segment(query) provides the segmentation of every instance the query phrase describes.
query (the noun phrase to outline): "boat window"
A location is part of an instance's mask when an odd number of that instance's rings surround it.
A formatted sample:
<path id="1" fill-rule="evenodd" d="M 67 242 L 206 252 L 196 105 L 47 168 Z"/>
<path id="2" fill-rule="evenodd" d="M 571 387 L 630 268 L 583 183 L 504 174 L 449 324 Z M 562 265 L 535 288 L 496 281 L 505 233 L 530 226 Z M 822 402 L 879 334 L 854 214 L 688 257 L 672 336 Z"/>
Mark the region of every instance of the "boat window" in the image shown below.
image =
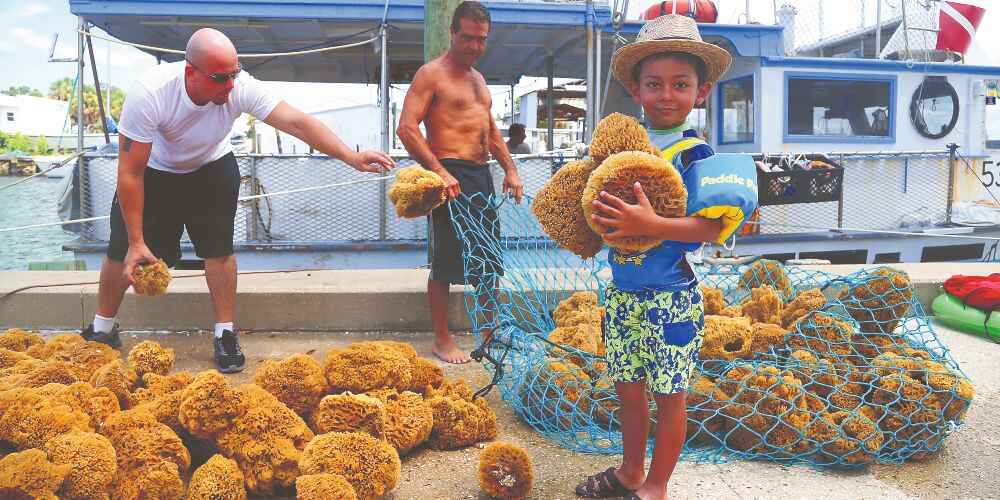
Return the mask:
<path id="1" fill-rule="evenodd" d="M 789 74 L 787 78 L 786 113 L 786 140 L 812 141 L 825 139 L 839 142 L 866 141 L 891 142 L 894 132 L 895 109 L 892 103 L 895 83 L 894 77 L 875 77 L 866 79 L 857 75 L 801 76 Z"/>
<path id="2" fill-rule="evenodd" d="M 754 79 L 751 75 L 721 83 L 719 87 L 721 110 L 721 129 L 720 144 L 745 143 L 754 143 Z"/>
<path id="3" fill-rule="evenodd" d="M 957 93 L 944 76 L 929 76 L 918 86 L 912 98 L 910 108 L 910 116 L 913 126 L 922 136 L 933 139 L 941 139 L 954 129 L 959 116 L 959 102 Z"/>

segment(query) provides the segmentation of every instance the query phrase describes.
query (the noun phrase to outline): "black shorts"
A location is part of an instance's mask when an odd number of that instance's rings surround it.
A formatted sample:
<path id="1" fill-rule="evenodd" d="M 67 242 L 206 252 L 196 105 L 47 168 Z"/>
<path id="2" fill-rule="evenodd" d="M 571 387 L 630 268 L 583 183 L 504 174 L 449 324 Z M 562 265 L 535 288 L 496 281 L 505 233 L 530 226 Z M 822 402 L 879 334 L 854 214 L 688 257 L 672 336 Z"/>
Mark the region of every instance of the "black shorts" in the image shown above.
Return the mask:
<path id="1" fill-rule="evenodd" d="M 171 268 L 181 257 L 180 242 L 185 227 L 199 257 L 203 259 L 233 255 L 234 221 L 240 184 L 240 175 L 234 154 L 230 153 L 190 173 L 170 173 L 147 167 L 144 173 L 144 196 L 143 229 L 145 243 L 156 257 L 164 259 Z M 116 192 L 111 208 L 110 221 L 111 232 L 107 255 L 110 260 L 123 261 L 128 249 L 128 235 Z"/>
<path id="2" fill-rule="evenodd" d="M 468 274 L 472 285 L 477 286 L 485 279 L 502 275 L 502 255 L 500 251 L 500 225 L 495 205 L 487 205 L 495 193 L 492 177 L 488 165 L 457 159 L 440 159 L 441 164 L 459 183 L 462 194 L 456 199 L 433 210 L 430 216 L 431 231 L 430 252 L 430 279 L 439 282 L 453 284 L 465 284 L 466 272 L 462 256 L 462 239 L 467 239 L 471 250 Z M 448 207 L 453 203 L 460 203 L 464 206 L 458 209 L 464 216 L 455 218 L 462 234 L 456 235 Z M 470 202 L 469 198 L 478 193 L 482 193 Z M 470 222 L 476 226 L 470 229 Z"/>

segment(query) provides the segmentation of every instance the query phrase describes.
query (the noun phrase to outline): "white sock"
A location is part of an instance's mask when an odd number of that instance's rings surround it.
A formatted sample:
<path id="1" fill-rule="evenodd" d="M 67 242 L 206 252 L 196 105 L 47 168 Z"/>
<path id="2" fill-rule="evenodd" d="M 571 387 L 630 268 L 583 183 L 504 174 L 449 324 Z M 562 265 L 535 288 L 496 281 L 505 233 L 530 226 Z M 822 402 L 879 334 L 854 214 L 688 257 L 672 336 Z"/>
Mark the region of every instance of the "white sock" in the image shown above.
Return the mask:
<path id="1" fill-rule="evenodd" d="M 109 318 L 94 314 L 93 327 L 95 332 L 106 333 L 111 332 L 114 326 L 115 321 L 114 317 Z"/>
<path id="2" fill-rule="evenodd" d="M 234 322 L 229 322 L 227 323 L 216 323 L 214 329 L 214 334 L 215 338 L 221 338 L 224 330 L 229 330 L 235 333 L 234 326 Z"/>

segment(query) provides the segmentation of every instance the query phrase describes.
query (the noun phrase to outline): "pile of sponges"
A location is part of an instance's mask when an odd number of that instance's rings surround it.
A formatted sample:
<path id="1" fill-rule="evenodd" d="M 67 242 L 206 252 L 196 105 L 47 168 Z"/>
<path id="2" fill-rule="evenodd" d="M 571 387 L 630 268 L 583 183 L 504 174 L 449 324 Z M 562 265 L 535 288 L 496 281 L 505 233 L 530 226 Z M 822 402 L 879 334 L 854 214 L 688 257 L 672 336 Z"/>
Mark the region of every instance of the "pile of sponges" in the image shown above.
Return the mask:
<path id="1" fill-rule="evenodd" d="M 432 361 L 419 357 L 408 343 L 389 341 L 360 342 L 328 351 L 322 364 L 304 353 L 262 363 L 251 384 L 233 385 L 218 371 L 174 372 L 175 351 L 150 340 L 135 345 L 123 359 L 115 349 L 66 332 L 46 339 L 34 332 L 12 329 L 0 334 L 0 491 L 37 498 L 200 499 L 292 494 L 301 499 L 381 497 L 397 485 L 401 469 L 400 457 L 425 444 L 438 449 L 458 449 L 497 437 L 497 417 L 482 397 L 475 397 L 463 380 L 446 380 L 441 369 Z M 491 452 L 485 474 L 496 478 L 495 488 L 510 484 L 518 492 L 530 487 L 530 460 L 514 452 Z"/>

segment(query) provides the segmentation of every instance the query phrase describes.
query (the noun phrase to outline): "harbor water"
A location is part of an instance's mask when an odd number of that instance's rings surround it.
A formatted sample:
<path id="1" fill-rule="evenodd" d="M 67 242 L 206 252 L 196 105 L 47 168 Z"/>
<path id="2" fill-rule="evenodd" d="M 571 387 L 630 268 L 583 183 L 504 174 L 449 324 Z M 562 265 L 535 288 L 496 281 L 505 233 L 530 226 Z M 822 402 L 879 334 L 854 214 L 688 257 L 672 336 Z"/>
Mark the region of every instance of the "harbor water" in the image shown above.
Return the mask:
<path id="1" fill-rule="evenodd" d="M 10 188 L 0 191 L 0 229 L 5 228 L 59 221 L 57 209 L 61 188 L 61 179 L 37 177 Z M 73 254 L 62 250 L 62 244 L 75 238 L 74 234 L 63 230 L 60 226 L 53 226 L 8 232 L 0 232 L 0 270 L 27 270 L 29 263 L 36 262 L 67 261 L 73 259 Z M 0 176 L 0 189 L 23 179 L 24 177 Z"/>

